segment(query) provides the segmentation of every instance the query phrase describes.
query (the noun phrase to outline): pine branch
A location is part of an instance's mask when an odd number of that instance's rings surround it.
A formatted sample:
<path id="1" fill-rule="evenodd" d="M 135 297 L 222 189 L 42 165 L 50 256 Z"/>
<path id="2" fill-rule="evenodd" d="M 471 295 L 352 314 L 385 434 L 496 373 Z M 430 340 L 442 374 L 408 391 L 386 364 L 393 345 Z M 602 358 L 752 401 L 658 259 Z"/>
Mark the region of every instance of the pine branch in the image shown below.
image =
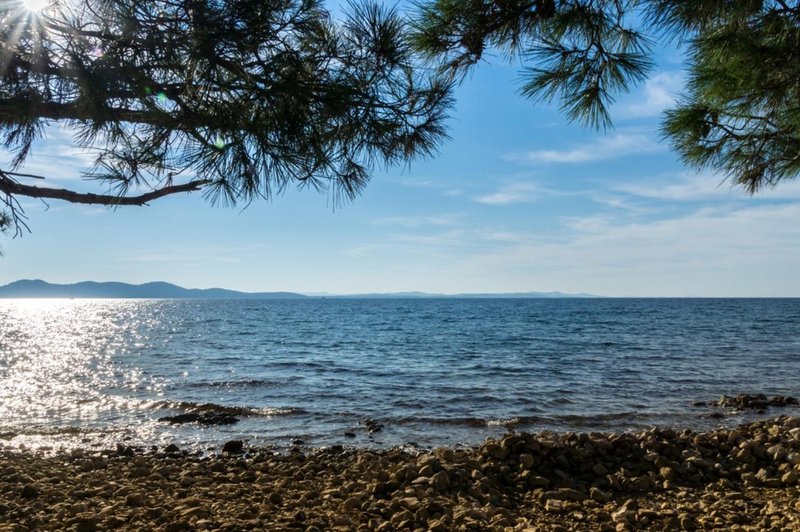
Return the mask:
<path id="1" fill-rule="evenodd" d="M 65 189 L 61 189 L 24 185 L 17 182 L 4 175 L 0 175 L 0 192 L 10 196 L 16 195 L 42 199 L 55 199 L 82 204 L 104 205 L 113 207 L 120 206 L 142 206 L 152 201 L 165 196 L 196 191 L 201 189 L 211 182 L 208 180 L 197 180 L 178 185 L 166 186 L 138 196 L 128 196 L 102 195 L 90 193 L 81 193 Z"/>

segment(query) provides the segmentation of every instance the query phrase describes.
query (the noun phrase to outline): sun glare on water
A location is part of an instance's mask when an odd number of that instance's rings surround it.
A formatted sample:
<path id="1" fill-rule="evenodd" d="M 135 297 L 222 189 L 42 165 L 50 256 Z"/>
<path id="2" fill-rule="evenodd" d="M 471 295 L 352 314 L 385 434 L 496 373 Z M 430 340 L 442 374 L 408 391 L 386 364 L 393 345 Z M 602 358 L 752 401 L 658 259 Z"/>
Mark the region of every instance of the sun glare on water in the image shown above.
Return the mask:
<path id="1" fill-rule="evenodd" d="M 22 5 L 24 9 L 30 12 L 37 13 L 43 10 L 48 7 L 49 0 L 22 0 Z"/>

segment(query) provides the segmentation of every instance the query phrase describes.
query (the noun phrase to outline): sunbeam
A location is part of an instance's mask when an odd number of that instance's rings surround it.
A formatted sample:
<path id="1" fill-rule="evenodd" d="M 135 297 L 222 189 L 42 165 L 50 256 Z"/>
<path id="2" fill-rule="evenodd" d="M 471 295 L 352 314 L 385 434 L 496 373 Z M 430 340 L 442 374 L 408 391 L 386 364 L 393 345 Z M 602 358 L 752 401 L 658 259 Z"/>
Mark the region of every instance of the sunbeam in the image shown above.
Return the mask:
<path id="1" fill-rule="evenodd" d="M 42 11 L 49 6 L 49 0 L 22 0 L 22 8 L 30 12 L 37 13 Z"/>

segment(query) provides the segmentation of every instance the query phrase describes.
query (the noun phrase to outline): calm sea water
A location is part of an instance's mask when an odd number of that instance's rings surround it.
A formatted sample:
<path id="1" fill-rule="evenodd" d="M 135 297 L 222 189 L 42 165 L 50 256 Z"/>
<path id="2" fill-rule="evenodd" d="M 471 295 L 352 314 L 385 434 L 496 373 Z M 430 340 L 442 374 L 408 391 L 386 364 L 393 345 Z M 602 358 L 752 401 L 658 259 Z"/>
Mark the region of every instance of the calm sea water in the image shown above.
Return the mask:
<path id="1" fill-rule="evenodd" d="M 112 446 L 116 441 L 149 446 L 174 442 L 186 448 L 204 449 L 233 438 L 246 438 L 251 444 L 285 447 L 298 439 L 311 446 L 342 444 L 365 446 L 468 444 L 511 430 L 630 430 L 654 425 L 702 428 L 745 421 L 745 415 L 726 412 L 723 419 L 712 417 L 713 407 L 694 407 L 691 402 L 714 400 L 723 394 L 760 393 L 800 396 L 800 299 L 543 299 L 539 300 L 397 299 L 371 300 L 310 299 L 246 301 L 188 300 L 0 300 L 0 442 L 8 446 Z M 156 419 L 190 410 L 200 405 L 212 410 L 233 412 L 241 421 L 225 426 L 170 425 Z M 769 415 L 800 412 L 796 409 L 768 411 Z M 384 426 L 371 434 L 370 421 Z"/>

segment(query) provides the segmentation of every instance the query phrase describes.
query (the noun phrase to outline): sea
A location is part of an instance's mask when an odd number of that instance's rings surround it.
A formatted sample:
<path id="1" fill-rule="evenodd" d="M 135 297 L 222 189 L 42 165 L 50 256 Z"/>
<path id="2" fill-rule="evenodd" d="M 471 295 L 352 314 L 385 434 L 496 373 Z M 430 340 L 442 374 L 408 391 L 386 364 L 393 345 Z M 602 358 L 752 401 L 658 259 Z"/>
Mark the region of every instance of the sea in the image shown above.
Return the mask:
<path id="1" fill-rule="evenodd" d="M 309 298 L 288 300 L 121 300 L 50 299 L 0 300 L 0 446 L 56 452 L 73 448 L 113 448 L 118 444 L 149 449 L 173 444 L 192 452 L 213 453 L 227 440 L 242 439 L 247 446 L 286 450 L 293 446 L 324 447 L 336 445 L 364 448 L 466 446 L 513 431 L 639 431 L 655 426 L 701 430 L 784 414 L 800 415 L 797 407 L 740 412 L 707 404 L 722 395 L 748 394 L 800 396 L 800 299 L 468 299 L 462 298 L 368 299 Z M 162 419 L 188 413 L 209 413 L 237 420 L 228 424 L 172 423 Z"/>

